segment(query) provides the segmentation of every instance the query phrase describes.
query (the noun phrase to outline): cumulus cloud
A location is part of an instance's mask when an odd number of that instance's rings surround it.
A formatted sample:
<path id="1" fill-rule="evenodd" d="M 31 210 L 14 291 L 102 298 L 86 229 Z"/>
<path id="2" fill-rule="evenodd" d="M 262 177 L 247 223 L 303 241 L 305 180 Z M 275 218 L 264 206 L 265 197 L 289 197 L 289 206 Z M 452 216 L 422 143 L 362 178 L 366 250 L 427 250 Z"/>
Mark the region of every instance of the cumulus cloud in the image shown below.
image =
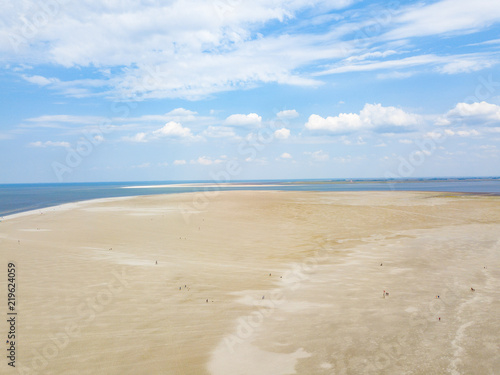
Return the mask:
<path id="1" fill-rule="evenodd" d="M 290 154 L 286 152 L 283 153 L 279 156 L 283 159 L 292 159 L 292 158 L 291 154 Z"/>
<path id="2" fill-rule="evenodd" d="M 234 114 L 227 117 L 224 123 L 227 125 L 236 126 L 245 126 L 260 125 L 262 121 L 262 117 L 255 113 L 251 113 L 246 115 L 244 114 Z"/>
<path id="3" fill-rule="evenodd" d="M 451 110 L 447 114 L 447 116 L 452 117 L 472 117 L 485 119 L 495 121 L 500 120 L 500 106 L 482 101 L 484 102 L 466 103 L 459 103 Z"/>
<path id="4" fill-rule="evenodd" d="M 313 161 L 323 162 L 329 160 L 329 154 L 321 150 L 313 152 L 304 152 L 305 155 L 309 155 Z"/>
<path id="5" fill-rule="evenodd" d="M 233 128 L 224 126 L 209 126 L 208 128 L 203 131 L 202 135 L 209 138 L 238 138 Z"/>
<path id="6" fill-rule="evenodd" d="M 70 146 L 71 145 L 67 142 L 49 141 L 44 142 L 38 141 L 34 142 L 30 142 L 29 146 L 34 147 L 40 147 L 44 148 L 49 147 L 62 147 L 69 148 Z"/>
<path id="7" fill-rule="evenodd" d="M 477 136 L 481 134 L 476 130 L 475 129 L 469 130 L 456 130 L 446 129 L 445 132 L 446 135 L 451 136 L 468 137 Z"/>
<path id="8" fill-rule="evenodd" d="M 161 128 L 152 132 L 153 135 L 161 137 L 169 137 L 190 138 L 193 136 L 191 131 L 188 127 L 184 127 L 179 123 L 174 121 L 170 121 Z"/>
<path id="9" fill-rule="evenodd" d="M 279 129 L 274 132 L 274 137 L 278 139 L 288 139 L 290 135 L 290 130 L 286 128 L 282 127 L 284 128 Z"/>
<path id="10" fill-rule="evenodd" d="M 500 106 L 482 101 L 483 102 L 465 103 L 459 103 L 452 109 L 445 114 L 437 118 L 435 122 L 436 126 L 476 126 L 481 127 L 496 126 L 500 120 Z"/>
<path id="11" fill-rule="evenodd" d="M 146 133 L 142 132 L 141 132 L 139 133 L 138 133 L 132 137 L 126 137 L 123 139 L 133 142 L 146 142 Z"/>
<path id="12" fill-rule="evenodd" d="M 349 133 L 362 130 L 387 131 L 398 131 L 405 130 L 412 126 L 417 125 L 420 121 L 420 116 L 406 112 L 401 109 L 393 107 L 384 107 L 380 104 L 369 104 L 367 103 L 359 114 L 353 113 L 341 113 L 337 116 L 329 116 L 325 118 L 315 114 L 311 115 L 305 125 L 307 129 L 312 130 L 327 131 L 333 133 Z"/>
<path id="13" fill-rule="evenodd" d="M 223 162 L 223 160 L 219 159 L 213 159 L 209 157 L 205 156 L 201 156 L 196 160 L 192 160 L 191 163 L 194 164 L 198 164 L 207 166 L 210 165 L 215 164 L 219 164 Z"/>
<path id="14" fill-rule="evenodd" d="M 177 165 L 185 165 L 187 163 L 186 160 L 182 160 L 182 159 L 180 160 L 175 160 L 173 163 L 173 165 L 179 166 Z"/>
<path id="15" fill-rule="evenodd" d="M 290 119 L 295 118 L 299 116 L 299 113 L 294 109 L 290 110 L 285 110 L 278 112 L 276 116 L 281 119 Z"/>
<path id="16" fill-rule="evenodd" d="M 151 132 L 140 132 L 131 137 L 123 137 L 122 140 L 141 143 L 148 142 L 156 139 L 165 138 L 172 138 L 190 140 L 196 140 L 200 138 L 199 136 L 194 136 L 189 128 L 183 126 L 179 123 L 174 121 L 170 121 L 160 128 Z"/>

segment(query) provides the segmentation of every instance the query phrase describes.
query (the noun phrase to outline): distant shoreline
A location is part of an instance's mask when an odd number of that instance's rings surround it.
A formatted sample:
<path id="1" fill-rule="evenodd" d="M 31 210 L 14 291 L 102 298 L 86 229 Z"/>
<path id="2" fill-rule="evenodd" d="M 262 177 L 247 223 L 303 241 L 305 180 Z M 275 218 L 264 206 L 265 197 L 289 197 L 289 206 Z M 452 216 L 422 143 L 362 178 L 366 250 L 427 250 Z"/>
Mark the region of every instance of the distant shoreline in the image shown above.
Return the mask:
<path id="1" fill-rule="evenodd" d="M 190 181 L 174 183 L 170 182 L 147 182 L 143 181 L 123 183 L 89 183 L 0 185 L 0 217 L 64 204 L 103 198 L 123 197 L 143 195 L 171 194 L 192 192 L 238 190 L 326 191 L 417 191 L 463 193 L 482 195 L 500 195 L 500 178 L 491 178 L 459 178 L 437 179 L 365 180 L 301 180 L 275 180 L 257 181 L 211 182 L 207 181 L 199 182 Z"/>

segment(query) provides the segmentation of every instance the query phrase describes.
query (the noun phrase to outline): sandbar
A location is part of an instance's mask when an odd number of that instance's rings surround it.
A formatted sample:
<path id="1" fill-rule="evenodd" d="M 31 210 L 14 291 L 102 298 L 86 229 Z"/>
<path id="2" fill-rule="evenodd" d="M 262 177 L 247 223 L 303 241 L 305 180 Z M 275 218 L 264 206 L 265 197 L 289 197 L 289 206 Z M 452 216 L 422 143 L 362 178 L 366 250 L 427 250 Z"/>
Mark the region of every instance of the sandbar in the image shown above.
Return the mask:
<path id="1" fill-rule="evenodd" d="M 18 315 L 16 349 L 17 374 L 274 374 L 492 374 L 500 368 L 500 239 L 500 197 L 453 193 L 411 192 L 333 192 L 219 191 L 117 198 L 82 202 L 5 217 L 0 226 L 2 312 L 6 312 L 7 262 L 16 263 Z M 1 332 L 7 332 L 7 320 L 2 318 Z M 6 357 L 0 367 L 9 370 Z"/>

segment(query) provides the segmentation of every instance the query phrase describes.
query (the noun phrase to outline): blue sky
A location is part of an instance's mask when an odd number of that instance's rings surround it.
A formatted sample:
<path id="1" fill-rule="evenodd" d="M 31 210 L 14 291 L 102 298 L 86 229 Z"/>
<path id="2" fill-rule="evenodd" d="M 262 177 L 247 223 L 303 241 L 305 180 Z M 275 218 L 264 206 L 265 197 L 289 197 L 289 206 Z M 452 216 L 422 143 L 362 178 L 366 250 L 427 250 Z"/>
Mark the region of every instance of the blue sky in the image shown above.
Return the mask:
<path id="1" fill-rule="evenodd" d="M 176 1 L 83 1 L 49 0 L 42 3 L 28 0 L 4 4 L 0 20 L 1 110 L 0 135 L 0 183 L 161 180 L 225 180 L 293 178 L 358 178 L 464 176 L 500 176 L 500 5 L 497 0 L 385 1 L 258 0 Z"/>

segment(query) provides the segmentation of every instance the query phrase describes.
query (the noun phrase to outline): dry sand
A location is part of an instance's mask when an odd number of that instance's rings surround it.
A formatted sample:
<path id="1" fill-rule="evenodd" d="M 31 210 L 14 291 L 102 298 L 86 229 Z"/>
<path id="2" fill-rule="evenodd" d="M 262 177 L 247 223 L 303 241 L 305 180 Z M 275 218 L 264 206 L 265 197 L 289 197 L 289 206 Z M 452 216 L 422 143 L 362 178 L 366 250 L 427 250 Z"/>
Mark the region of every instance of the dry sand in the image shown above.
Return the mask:
<path id="1" fill-rule="evenodd" d="M 8 217 L 0 223 L 1 310 L 6 312 L 7 261 L 14 261 L 17 267 L 17 371 L 8 367 L 5 355 L 0 366 L 0 373 L 49 374 L 276 374 L 493 374 L 499 372 L 500 302 L 500 197 L 418 192 L 317 192 L 235 191 L 146 196 L 83 202 Z M 1 332 L 7 332 L 6 319 L 2 319 Z"/>

